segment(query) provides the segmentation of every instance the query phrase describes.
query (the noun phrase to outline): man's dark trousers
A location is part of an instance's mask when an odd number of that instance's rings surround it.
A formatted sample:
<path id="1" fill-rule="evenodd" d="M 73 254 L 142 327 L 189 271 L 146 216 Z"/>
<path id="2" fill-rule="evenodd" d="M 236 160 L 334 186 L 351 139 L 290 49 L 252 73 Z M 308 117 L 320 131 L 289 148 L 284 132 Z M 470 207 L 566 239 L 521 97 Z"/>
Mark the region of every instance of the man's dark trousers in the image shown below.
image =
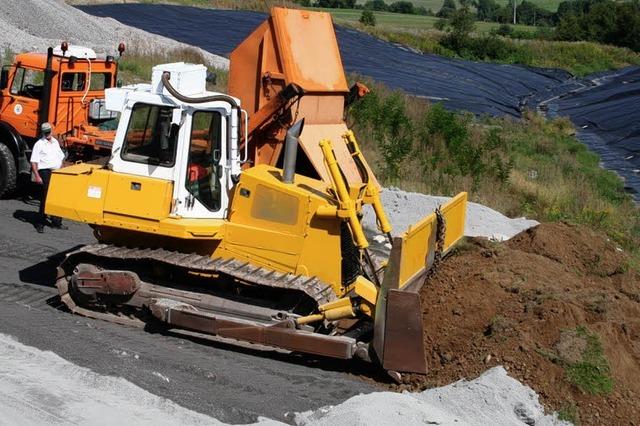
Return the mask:
<path id="1" fill-rule="evenodd" d="M 42 225 L 46 225 L 45 205 L 51 177 L 52 169 L 42 169 L 37 171 L 42 179 L 42 190 L 40 196 L 40 206 L 39 210 L 40 218 L 40 222 Z M 51 222 L 52 226 L 57 227 L 61 226 L 62 220 L 60 217 L 55 216 L 51 216 Z"/>

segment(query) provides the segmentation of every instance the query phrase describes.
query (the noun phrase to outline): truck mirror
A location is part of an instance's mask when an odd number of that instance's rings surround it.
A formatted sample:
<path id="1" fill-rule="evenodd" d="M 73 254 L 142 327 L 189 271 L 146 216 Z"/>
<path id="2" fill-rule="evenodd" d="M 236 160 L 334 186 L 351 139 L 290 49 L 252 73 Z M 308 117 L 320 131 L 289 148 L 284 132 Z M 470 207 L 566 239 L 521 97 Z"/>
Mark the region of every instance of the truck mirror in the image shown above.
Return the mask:
<path id="1" fill-rule="evenodd" d="M 9 69 L 5 68 L 4 67 L 1 71 L 0 76 L 0 90 L 2 90 L 6 89 L 8 85 L 9 73 Z"/>

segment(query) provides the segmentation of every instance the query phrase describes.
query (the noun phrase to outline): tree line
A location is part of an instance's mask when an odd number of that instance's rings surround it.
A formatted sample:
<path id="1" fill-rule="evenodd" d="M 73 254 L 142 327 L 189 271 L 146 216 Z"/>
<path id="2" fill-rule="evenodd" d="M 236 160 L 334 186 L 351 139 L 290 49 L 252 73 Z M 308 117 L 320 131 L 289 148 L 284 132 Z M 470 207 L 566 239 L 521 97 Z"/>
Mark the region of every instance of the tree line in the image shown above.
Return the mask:
<path id="1" fill-rule="evenodd" d="M 420 6 L 416 6 L 410 1 L 387 2 L 383 0 L 369 0 L 359 5 L 356 0 L 297 0 L 300 4 L 307 6 L 364 10 L 361 22 L 368 25 L 375 25 L 375 17 L 372 12 L 375 11 L 436 16 L 446 20 L 455 19 L 455 14 L 471 15 L 475 20 L 505 24 L 495 33 L 499 35 L 515 38 L 540 38 L 570 41 L 585 40 L 626 47 L 640 53 L 640 0 L 619 1 L 611 0 L 567 0 L 560 2 L 556 12 L 544 9 L 528 0 L 511 0 L 506 4 L 500 4 L 495 0 L 444 0 L 443 4 L 437 12 Z M 518 24 L 548 28 L 531 34 L 521 31 L 516 31 L 507 24 Z"/>

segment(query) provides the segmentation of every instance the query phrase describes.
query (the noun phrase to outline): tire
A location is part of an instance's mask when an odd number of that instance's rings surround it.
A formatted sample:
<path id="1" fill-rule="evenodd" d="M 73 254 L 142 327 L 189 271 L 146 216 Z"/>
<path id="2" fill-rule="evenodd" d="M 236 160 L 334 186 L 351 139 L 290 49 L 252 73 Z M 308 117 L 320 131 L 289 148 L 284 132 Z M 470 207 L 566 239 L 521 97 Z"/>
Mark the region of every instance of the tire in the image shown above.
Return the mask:
<path id="1" fill-rule="evenodd" d="M 12 151 L 4 144 L 0 142 L 0 197 L 5 197 L 10 194 L 16 189 L 17 177 L 17 172 L 16 163 Z"/>

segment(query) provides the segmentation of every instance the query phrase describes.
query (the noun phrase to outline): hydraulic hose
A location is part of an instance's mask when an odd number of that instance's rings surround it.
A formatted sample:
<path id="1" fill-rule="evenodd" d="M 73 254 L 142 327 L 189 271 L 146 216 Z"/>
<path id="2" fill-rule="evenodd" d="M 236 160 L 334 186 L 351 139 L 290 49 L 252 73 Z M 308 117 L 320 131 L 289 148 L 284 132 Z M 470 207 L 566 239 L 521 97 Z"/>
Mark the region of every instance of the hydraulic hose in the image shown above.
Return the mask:
<path id="1" fill-rule="evenodd" d="M 238 126 L 242 129 L 242 118 L 241 116 L 242 112 L 234 98 L 228 95 L 223 94 L 219 94 L 200 97 L 189 97 L 181 94 L 171 85 L 170 80 L 171 74 L 165 70 L 162 75 L 161 80 L 163 85 L 172 96 L 181 101 L 187 103 L 203 103 L 219 101 L 226 102 L 236 111 L 238 122 Z M 242 131 L 239 131 L 239 137 L 238 150 L 241 146 L 240 141 L 242 141 Z M 244 134 L 244 144 L 248 144 L 248 135 Z"/>
<path id="2" fill-rule="evenodd" d="M 234 109 L 239 109 L 238 105 L 235 99 L 228 95 L 223 94 L 219 94 L 201 97 L 189 97 L 181 94 L 171 85 L 170 81 L 170 72 L 163 72 L 161 80 L 164 86 L 171 95 L 177 99 L 183 102 L 188 103 L 202 103 L 220 101 L 226 102 L 230 104 Z"/>

